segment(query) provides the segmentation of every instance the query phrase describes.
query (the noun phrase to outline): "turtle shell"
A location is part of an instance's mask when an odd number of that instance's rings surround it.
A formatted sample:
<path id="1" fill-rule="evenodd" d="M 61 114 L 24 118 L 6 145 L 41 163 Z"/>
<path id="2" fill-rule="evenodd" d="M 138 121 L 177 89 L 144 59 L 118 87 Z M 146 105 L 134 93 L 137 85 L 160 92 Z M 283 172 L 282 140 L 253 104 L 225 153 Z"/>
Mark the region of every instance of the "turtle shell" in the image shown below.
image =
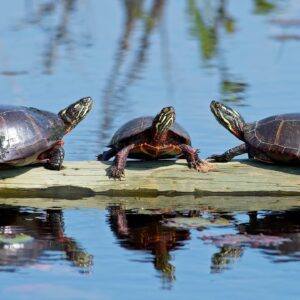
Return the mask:
<path id="1" fill-rule="evenodd" d="M 244 129 L 244 136 L 245 140 L 248 144 L 256 149 L 265 153 L 273 159 L 282 161 L 295 159 L 299 160 L 300 156 L 300 113 L 292 113 L 290 114 L 285 114 L 272 116 L 250 124 L 247 124 Z"/>
<path id="2" fill-rule="evenodd" d="M 144 117 L 140 117 L 133 119 L 129 121 L 123 125 L 116 131 L 111 140 L 108 147 L 113 147 L 118 144 L 122 143 L 126 140 L 142 134 L 151 129 L 152 123 L 155 118 L 148 116 Z M 188 133 L 183 127 L 176 122 L 175 121 L 169 130 L 169 132 L 173 133 L 173 138 L 182 139 L 182 142 L 190 145 L 191 141 L 190 135 Z"/>
<path id="3" fill-rule="evenodd" d="M 6 163 L 16 165 L 22 165 L 34 162 L 41 153 L 49 149 L 63 137 L 65 129 L 65 125 L 62 119 L 57 114 L 28 107 L 17 106 L 1 105 L 0 108 L 0 163 Z"/>

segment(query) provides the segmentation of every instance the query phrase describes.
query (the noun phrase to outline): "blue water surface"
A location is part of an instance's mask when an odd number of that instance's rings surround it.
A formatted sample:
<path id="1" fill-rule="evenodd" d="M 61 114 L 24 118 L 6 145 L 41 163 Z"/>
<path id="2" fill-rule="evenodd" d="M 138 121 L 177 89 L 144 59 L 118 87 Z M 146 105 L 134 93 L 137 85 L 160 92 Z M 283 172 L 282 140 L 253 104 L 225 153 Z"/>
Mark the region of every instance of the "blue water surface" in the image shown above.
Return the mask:
<path id="1" fill-rule="evenodd" d="M 85 0 L 21 0 L 16 1 L 3 1 L 0 5 L 0 103 L 30 106 L 57 112 L 83 96 L 91 96 L 94 101 L 94 108 L 83 122 L 65 137 L 66 160 L 94 160 L 97 154 L 104 150 L 115 130 L 129 119 L 144 115 L 155 115 L 162 107 L 171 105 L 175 107 L 177 119 L 190 133 L 193 145 L 201 150 L 200 156 L 204 158 L 213 153 L 220 153 L 241 142 L 216 122 L 209 108 L 210 100 L 222 101 L 239 111 L 248 122 L 274 114 L 288 112 L 299 112 L 300 30 L 300 3 L 296 0 L 283 1 L 269 0 L 256 1 L 154 0 L 137 1 L 133 0 Z M 0 206 L 0 297 L 7 300 L 36 299 L 212 299 L 299 299 L 300 245 L 299 241 L 300 221 L 298 208 L 276 210 L 271 208 L 254 211 L 242 210 L 230 211 L 202 207 L 195 211 L 170 208 L 166 211 L 141 213 L 117 206 L 81 208 L 69 207 L 50 209 L 11 204 Z M 182 218 L 188 222 L 194 220 L 202 224 L 182 226 Z M 221 236 L 224 241 L 217 243 L 211 236 Z M 176 226 L 169 226 L 169 218 L 175 219 Z M 223 225 L 215 226 L 215 220 L 222 220 Z M 272 243 L 266 236 L 273 237 Z"/>

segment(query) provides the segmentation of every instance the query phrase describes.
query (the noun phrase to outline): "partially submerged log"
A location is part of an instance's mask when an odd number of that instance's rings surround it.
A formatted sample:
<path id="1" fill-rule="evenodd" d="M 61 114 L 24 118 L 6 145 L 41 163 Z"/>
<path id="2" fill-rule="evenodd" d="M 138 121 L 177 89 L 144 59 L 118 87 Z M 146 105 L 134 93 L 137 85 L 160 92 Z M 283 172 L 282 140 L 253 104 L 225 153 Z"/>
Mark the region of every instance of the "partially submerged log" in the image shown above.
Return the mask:
<path id="1" fill-rule="evenodd" d="M 112 162 L 105 163 L 94 161 L 64 161 L 64 167 L 60 172 L 47 170 L 41 166 L 37 167 L 28 167 L 8 169 L 2 169 L 0 175 L 0 197 L 11 197 L 15 198 L 22 197 L 64 198 L 77 199 L 84 197 L 90 197 L 98 195 L 121 196 L 155 197 L 160 195 L 169 196 L 191 195 L 198 196 L 300 196 L 300 168 L 277 165 L 268 165 L 261 163 L 244 160 L 215 164 L 219 171 L 206 173 L 201 173 L 188 169 L 185 159 L 175 161 L 158 161 L 152 162 L 128 161 L 125 171 L 126 177 L 120 181 L 107 178 L 107 170 Z"/>

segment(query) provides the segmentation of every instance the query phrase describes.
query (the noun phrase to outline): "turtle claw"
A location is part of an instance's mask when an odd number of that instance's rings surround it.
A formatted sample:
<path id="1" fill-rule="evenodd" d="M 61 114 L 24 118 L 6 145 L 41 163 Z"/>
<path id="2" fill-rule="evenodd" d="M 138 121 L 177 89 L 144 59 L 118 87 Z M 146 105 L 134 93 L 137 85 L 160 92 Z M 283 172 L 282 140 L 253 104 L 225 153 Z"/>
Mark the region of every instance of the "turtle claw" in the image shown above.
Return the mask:
<path id="1" fill-rule="evenodd" d="M 109 173 L 109 177 L 114 179 L 117 180 L 115 179 L 121 180 L 122 177 L 125 177 L 124 169 L 121 169 L 115 166 L 112 166 L 110 169 Z"/>
<path id="2" fill-rule="evenodd" d="M 206 173 L 211 171 L 215 171 L 217 170 L 216 167 L 206 161 L 200 160 L 196 160 L 198 161 L 192 161 L 188 163 L 189 168 L 197 170 L 199 172 L 201 172 Z"/>

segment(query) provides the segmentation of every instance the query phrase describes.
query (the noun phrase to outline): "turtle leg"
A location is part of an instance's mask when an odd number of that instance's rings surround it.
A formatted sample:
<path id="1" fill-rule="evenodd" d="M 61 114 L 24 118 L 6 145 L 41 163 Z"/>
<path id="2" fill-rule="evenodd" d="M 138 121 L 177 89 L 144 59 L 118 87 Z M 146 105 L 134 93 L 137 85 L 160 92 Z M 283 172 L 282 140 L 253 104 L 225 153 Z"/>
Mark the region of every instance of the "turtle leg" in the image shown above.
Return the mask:
<path id="1" fill-rule="evenodd" d="M 64 149 L 62 146 L 62 144 L 58 144 L 48 151 L 47 154 L 46 153 L 48 159 L 44 166 L 47 169 L 55 170 L 59 170 L 61 169 L 64 158 Z"/>
<path id="2" fill-rule="evenodd" d="M 126 163 L 126 161 L 130 151 L 136 146 L 133 144 L 125 147 L 116 153 L 115 158 L 113 164 L 110 169 L 108 174 L 110 178 L 118 179 L 121 180 L 121 177 L 125 177 L 124 170 Z"/>
<path id="3" fill-rule="evenodd" d="M 207 158 L 212 159 L 218 162 L 227 162 L 231 160 L 232 160 L 233 157 L 246 153 L 248 153 L 248 149 L 245 143 L 235 147 L 228 150 L 222 154 L 220 155 L 212 155 Z"/>
<path id="4" fill-rule="evenodd" d="M 192 147 L 192 146 L 185 144 L 184 144 L 179 145 L 179 146 L 183 154 L 187 161 L 189 169 L 190 168 L 192 168 L 198 171 L 199 172 L 205 172 L 214 171 L 216 170 L 214 166 L 213 166 L 209 163 L 205 161 L 200 159 L 198 155 L 199 150 Z"/>
<path id="5" fill-rule="evenodd" d="M 107 151 L 105 151 L 97 156 L 97 160 L 102 161 L 107 161 L 112 157 L 116 155 L 117 151 L 114 149 L 110 149 Z"/>

